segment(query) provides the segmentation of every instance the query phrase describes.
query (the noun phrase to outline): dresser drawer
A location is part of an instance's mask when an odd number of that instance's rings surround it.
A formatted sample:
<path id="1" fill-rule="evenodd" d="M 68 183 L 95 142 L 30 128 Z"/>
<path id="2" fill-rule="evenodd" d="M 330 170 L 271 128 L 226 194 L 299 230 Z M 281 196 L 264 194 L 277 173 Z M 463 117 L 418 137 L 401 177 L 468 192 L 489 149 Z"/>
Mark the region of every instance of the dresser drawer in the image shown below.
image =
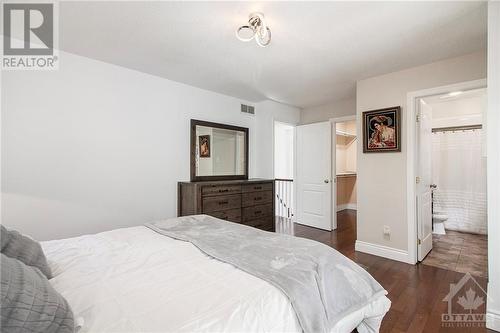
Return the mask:
<path id="1" fill-rule="evenodd" d="M 212 185 L 210 186 L 203 186 L 201 191 L 203 196 L 217 195 L 228 194 L 234 194 L 241 193 L 241 185 Z"/>
<path id="2" fill-rule="evenodd" d="M 260 229 L 268 231 L 274 231 L 275 227 L 274 226 L 274 218 L 271 216 L 267 216 L 269 217 L 265 217 L 245 222 L 245 225 L 251 226 Z"/>
<path id="3" fill-rule="evenodd" d="M 224 220 L 240 223 L 242 220 L 242 213 L 241 209 L 229 209 L 231 210 L 225 210 L 216 212 L 212 212 L 208 215 Z"/>
<path id="4" fill-rule="evenodd" d="M 241 207 L 241 195 L 237 194 L 238 195 L 230 195 L 216 196 L 202 197 L 202 212 L 207 213 L 239 208 Z"/>
<path id="5" fill-rule="evenodd" d="M 273 209 L 272 204 L 268 204 L 264 205 L 260 205 L 244 208 L 243 209 L 243 220 L 244 222 L 255 219 L 270 216 L 272 216 L 273 212 Z"/>
<path id="6" fill-rule="evenodd" d="M 242 206 L 245 207 L 269 203 L 272 203 L 273 195 L 274 194 L 270 191 L 267 191 L 263 192 L 259 192 L 243 193 L 242 196 Z"/>
<path id="7" fill-rule="evenodd" d="M 248 184 L 242 185 L 242 192 L 245 193 L 263 191 L 272 191 L 272 183 L 258 183 L 254 184 Z"/>

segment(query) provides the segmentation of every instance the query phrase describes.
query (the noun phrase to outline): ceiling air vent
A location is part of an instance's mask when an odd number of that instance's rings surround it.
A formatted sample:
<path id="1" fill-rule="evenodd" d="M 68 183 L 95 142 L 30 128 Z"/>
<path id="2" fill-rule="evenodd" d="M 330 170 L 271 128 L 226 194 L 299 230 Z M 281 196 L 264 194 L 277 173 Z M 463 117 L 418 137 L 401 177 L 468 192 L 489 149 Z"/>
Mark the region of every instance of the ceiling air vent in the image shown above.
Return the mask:
<path id="1" fill-rule="evenodd" d="M 255 114 L 255 108 L 256 107 L 252 106 L 241 104 L 241 112 L 245 113 L 254 114 Z"/>

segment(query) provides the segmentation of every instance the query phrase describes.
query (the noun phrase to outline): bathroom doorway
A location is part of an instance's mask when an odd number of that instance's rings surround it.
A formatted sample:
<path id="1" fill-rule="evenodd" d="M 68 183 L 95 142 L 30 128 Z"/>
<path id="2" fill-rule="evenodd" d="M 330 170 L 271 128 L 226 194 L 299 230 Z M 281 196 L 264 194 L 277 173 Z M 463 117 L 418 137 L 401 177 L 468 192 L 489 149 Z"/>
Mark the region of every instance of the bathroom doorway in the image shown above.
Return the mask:
<path id="1" fill-rule="evenodd" d="M 466 90 L 456 90 L 417 99 L 417 161 L 416 166 L 418 173 L 416 180 L 418 232 L 418 259 L 424 264 L 487 278 L 487 220 L 486 175 L 486 156 L 484 120 L 486 109 L 487 94 L 486 87 Z"/>

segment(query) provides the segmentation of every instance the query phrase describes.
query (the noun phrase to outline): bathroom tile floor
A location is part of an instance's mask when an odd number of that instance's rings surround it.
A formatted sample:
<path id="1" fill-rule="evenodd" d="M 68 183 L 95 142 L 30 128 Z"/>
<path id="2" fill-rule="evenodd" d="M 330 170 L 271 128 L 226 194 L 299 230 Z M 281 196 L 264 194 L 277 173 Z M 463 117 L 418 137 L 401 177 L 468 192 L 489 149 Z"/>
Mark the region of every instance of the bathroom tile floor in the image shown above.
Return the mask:
<path id="1" fill-rule="evenodd" d="M 445 235 L 433 235 L 433 248 L 421 264 L 432 266 L 464 273 L 468 272 L 475 276 L 483 277 L 487 278 L 487 235 L 470 234 L 447 230 Z"/>

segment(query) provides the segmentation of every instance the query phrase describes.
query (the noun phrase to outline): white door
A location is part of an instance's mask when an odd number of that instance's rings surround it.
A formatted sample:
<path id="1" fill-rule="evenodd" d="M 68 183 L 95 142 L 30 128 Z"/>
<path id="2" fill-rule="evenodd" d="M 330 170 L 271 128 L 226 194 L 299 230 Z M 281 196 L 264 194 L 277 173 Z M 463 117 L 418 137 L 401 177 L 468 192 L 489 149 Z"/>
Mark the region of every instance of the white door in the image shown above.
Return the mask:
<path id="1" fill-rule="evenodd" d="M 331 161 L 332 169 L 331 173 L 332 179 L 332 213 L 331 211 L 332 217 L 332 230 L 336 230 L 338 226 L 337 223 L 337 177 L 336 161 L 337 157 L 337 150 L 336 148 L 337 144 L 336 127 L 337 123 L 335 122 L 331 123 L 332 130 L 331 149 L 332 150 L 331 155 Z"/>
<path id="2" fill-rule="evenodd" d="M 417 199 L 418 241 L 418 261 L 423 260 L 427 254 L 431 251 L 432 247 L 432 197 L 431 193 L 432 177 L 432 108 L 420 99 L 419 104 L 419 115 L 417 125 L 418 144 L 417 187 Z"/>
<path id="3" fill-rule="evenodd" d="M 307 125 L 297 126 L 296 131 L 296 166 L 295 170 L 297 186 L 296 195 L 296 222 L 302 224 L 330 231 L 332 230 L 332 204 L 331 197 L 332 193 L 331 174 L 332 157 L 331 142 L 332 139 L 331 122 L 323 122 Z"/>

